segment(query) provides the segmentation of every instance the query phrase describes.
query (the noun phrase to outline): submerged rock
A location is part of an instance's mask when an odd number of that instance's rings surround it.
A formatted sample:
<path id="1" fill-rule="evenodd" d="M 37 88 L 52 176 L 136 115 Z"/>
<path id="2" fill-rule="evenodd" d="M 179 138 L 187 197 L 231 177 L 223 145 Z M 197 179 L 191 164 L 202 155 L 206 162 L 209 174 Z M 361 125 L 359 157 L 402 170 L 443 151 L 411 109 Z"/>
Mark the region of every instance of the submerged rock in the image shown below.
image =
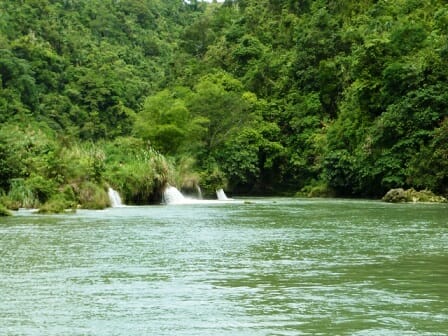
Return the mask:
<path id="1" fill-rule="evenodd" d="M 447 202 L 447 199 L 441 196 L 436 195 L 432 192 L 428 190 L 424 190 L 418 191 L 412 188 L 405 190 L 402 188 L 395 188 L 397 189 L 392 189 L 388 191 L 382 199 L 383 201 L 392 203 L 411 202 L 431 202 L 442 203 Z"/>
<path id="2" fill-rule="evenodd" d="M 395 203 L 403 202 L 407 202 L 407 199 L 405 194 L 405 190 L 402 188 L 395 188 L 397 189 L 392 189 L 387 192 L 383 197 L 382 200 L 386 202 Z"/>

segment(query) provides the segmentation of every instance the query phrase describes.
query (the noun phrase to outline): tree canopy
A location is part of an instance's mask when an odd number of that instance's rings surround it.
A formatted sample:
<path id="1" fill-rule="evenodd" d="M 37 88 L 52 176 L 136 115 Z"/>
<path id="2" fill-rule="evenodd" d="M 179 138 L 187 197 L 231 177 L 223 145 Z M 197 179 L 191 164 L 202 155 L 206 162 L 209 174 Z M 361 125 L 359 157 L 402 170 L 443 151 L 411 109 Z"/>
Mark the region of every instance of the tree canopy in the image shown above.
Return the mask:
<path id="1" fill-rule="evenodd" d="M 65 178 L 63 147 L 68 143 L 96 144 L 107 156 L 109 145 L 127 139 L 144 151 L 156 151 L 175 164 L 190 156 L 195 163 L 191 168 L 204 176 L 222 176 L 234 193 L 293 193 L 317 188 L 325 193 L 346 196 L 379 197 L 392 187 L 426 188 L 448 195 L 448 5 L 443 0 L 351 1 L 226 0 L 221 2 L 170 0 L 42 0 L 12 1 L 0 0 L 0 188 L 6 195 L 20 180 L 40 177 L 54 182 L 51 188 L 57 188 Z M 105 167 L 97 174 L 117 178 L 122 175 Z M 132 160 L 132 156 L 124 156 L 120 160 Z"/>

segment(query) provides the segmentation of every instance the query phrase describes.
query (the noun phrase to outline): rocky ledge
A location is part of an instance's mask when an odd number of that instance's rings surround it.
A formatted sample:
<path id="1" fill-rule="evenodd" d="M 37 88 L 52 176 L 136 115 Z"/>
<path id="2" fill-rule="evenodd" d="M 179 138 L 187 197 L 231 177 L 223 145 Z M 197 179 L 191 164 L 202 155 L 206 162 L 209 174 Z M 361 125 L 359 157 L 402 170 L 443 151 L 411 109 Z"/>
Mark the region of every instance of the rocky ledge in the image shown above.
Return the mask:
<path id="1" fill-rule="evenodd" d="M 383 201 L 392 203 L 409 202 L 430 202 L 443 203 L 447 202 L 447 199 L 441 196 L 436 195 L 432 192 L 428 190 L 424 190 L 418 191 L 412 188 L 406 190 L 402 188 L 395 188 L 397 189 L 392 189 L 388 191 L 382 199 Z"/>

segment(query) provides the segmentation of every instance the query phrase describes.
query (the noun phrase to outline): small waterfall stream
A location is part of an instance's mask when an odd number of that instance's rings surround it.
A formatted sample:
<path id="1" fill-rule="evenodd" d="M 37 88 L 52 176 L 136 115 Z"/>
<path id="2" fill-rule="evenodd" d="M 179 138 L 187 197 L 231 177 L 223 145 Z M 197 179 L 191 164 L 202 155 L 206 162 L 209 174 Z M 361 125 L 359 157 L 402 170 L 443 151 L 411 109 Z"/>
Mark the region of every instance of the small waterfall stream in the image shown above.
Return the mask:
<path id="1" fill-rule="evenodd" d="M 112 207 L 121 207 L 123 206 L 121 198 L 118 192 L 115 190 L 109 187 L 108 190 L 108 194 L 111 206 Z"/>
<path id="2" fill-rule="evenodd" d="M 231 200 L 227 197 L 227 196 L 222 188 L 217 190 L 216 191 L 217 199 L 221 201 Z"/>
<path id="3" fill-rule="evenodd" d="M 202 200 L 203 199 L 202 192 L 202 191 L 199 185 L 196 186 L 197 192 L 197 196 L 199 200 Z"/>
<path id="4" fill-rule="evenodd" d="M 167 185 L 163 193 L 163 203 L 168 205 L 185 204 L 212 204 L 221 203 L 224 201 L 233 201 L 233 199 L 227 197 L 222 188 L 216 191 L 217 196 L 218 200 L 208 200 L 198 199 L 186 197 L 175 187 Z M 201 193 L 199 193 L 200 189 L 198 189 L 198 196 L 201 197 Z"/>
<path id="5" fill-rule="evenodd" d="M 176 188 L 172 186 L 168 185 L 164 191 L 163 194 L 163 200 L 165 204 L 180 204 L 185 202 L 185 198 L 183 194 Z"/>

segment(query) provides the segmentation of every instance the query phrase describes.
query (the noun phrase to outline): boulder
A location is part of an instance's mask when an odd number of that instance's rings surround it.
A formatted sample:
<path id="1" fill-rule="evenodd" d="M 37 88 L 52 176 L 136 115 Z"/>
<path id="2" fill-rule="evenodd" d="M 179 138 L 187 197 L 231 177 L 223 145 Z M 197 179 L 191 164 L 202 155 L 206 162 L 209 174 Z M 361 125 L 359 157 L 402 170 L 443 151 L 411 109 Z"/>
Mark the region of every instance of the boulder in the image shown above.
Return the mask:
<path id="1" fill-rule="evenodd" d="M 428 190 L 424 190 L 418 191 L 412 188 L 405 190 L 402 188 L 395 188 L 397 189 L 392 189 L 388 191 L 382 199 L 383 201 L 392 203 L 411 202 L 430 202 L 443 203 L 447 202 L 447 199 L 441 196 L 436 195 L 432 192 Z"/>
<path id="2" fill-rule="evenodd" d="M 402 188 L 395 188 L 397 189 L 392 189 L 387 192 L 383 197 L 382 200 L 386 202 L 395 203 L 405 202 L 409 201 L 407 199 L 405 190 Z"/>

